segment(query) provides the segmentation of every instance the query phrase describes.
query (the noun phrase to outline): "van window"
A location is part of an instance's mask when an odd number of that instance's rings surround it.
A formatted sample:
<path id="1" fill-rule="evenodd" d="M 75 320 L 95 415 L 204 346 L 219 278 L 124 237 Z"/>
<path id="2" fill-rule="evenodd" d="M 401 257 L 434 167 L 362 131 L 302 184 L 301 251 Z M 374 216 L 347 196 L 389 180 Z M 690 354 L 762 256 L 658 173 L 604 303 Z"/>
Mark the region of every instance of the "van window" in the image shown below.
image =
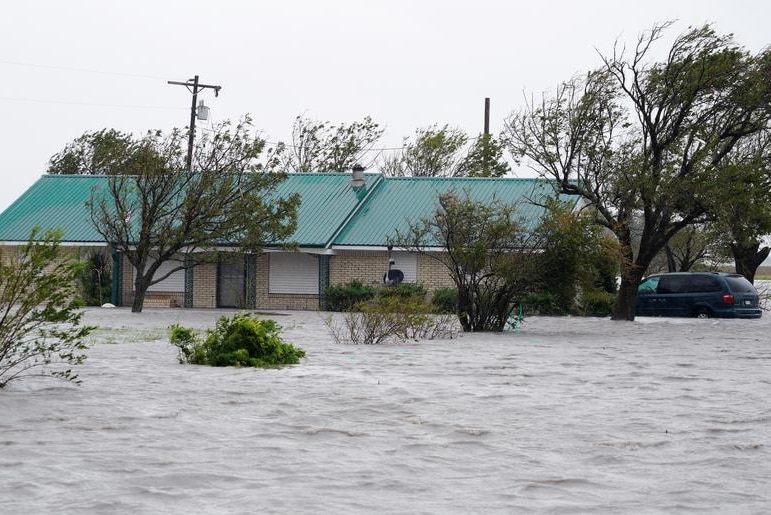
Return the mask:
<path id="1" fill-rule="evenodd" d="M 642 282 L 638 288 L 638 294 L 651 294 L 655 293 L 657 288 L 660 277 L 655 275 L 654 277 L 650 277 L 646 279 Z"/>
<path id="2" fill-rule="evenodd" d="M 686 280 L 687 276 L 675 275 L 665 275 L 661 277 L 658 286 L 658 293 L 668 294 L 669 293 L 682 293 L 686 291 Z"/>
<path id="3" fill-rule="evenodd" d="M 726 280 L 728 284 L 731 291 L 735 293 L 755 293 L 755 288 L 745 277 L 737 275 L 736 276 L 732 275 L 733 276 L 726 276 Z"/>
<path id="4" fill-rule="evenodd" d="M 722 287 L 718 279 L 715 277 L 703 275 L 695 275 L 690 278 L 690 282 L 688 290 L 690 292 L 698 293 L 713 292 L 717 292 L 722 291 Z"/>

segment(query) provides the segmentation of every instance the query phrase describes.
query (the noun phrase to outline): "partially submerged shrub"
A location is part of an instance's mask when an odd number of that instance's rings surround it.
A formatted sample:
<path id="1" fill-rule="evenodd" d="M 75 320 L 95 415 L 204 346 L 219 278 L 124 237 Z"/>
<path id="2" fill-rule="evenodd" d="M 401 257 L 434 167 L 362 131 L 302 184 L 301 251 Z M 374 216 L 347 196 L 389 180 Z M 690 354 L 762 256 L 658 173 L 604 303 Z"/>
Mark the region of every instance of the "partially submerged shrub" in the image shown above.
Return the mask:
<path id="1" fill-rule="evenodd" d="M 436 314 L 434 309 L 421 297 L 414 296 L 405 299 L 395 296 L 382 296 L 355 305 L 352 311 L 344 313 L 340 322 L 329 316 L 325 321 L 332 336 L 337 343 L 370 344 L 398 343 L 403 341 L 454 337 L 457 333 L 457 320 L 455 316 L 446 314 Z"/>
<path id="2" fill-rule="evenodd" d="M 382 287 L 377 290 L 377 296 L 382 297 L 395 297 L 406 300 L 414 297 L 421 299 L 425 299 L 427 292 L 423 285 L 412 283 L 403 283 L 393 286 L 386 286 Z"/>
<path id="3" fill-rule="evenodd" d="M 363 301 L 369 300 L 375 297 L 376 289 L 371 286 L 365 286 L 359 281 L 354 280 L 346 284 L 340 284 L 331 286 L 325 289 L 324 294 L 324 309 L 327 311 L 348 311 L 356 304 Z"/>
<path id="4" fill-rule="evenodd" d="M 186 363 L 215 366 L 235 366 L 268 367 L 292 364 L 297 364 L 301 358 L 305 357 L 305 352 L 291 344 L 283 341 L 279 334 L 281 328 L 275 321 L 268 319 L 257 319 L 246 313 L 237 313 L 232 318 L 220 317 L 214 330 L 206 330 L 206 336 L 203 340 L 194 330 L 176 325 L 170 327 L 170 342 L 179 348 L 179 358 L 181 363 Z"/>
<path id="5" fill-rule="evenodd" d="M 47 376 L 77 382 L 77 376 L 69 366 L 81 364 L 86 358 L 87 343 L 83 340 L 94 328 L 81 325 L 82 313 L 77 311 L 78 304 L 75 300 L 75 280 L 80 269 L 77 265 L 62 259 L 59 253 L 60 233 L 48 231 L 38 240 L 39 230 L 34 228 L 26 245 L 17 250 L 12 247 L 0 250 L 0 342 L 0 389 L 12 381 L 27 376 Z"/>
<path id="6" fill-rule="evenodd" d="M 581 296 L 579 308 L 583 316 L 610 316 L 613 312 L 615 304 L 616 298 L 614 294 L 601 289 L 592 289 L 584 292 Z"/>
<path id="7" fill-rule="evenodd" d="M 546 315 L 564 315 L 568 313 L 562 308 L 558 302 L 557 296 L 550 292 L 534 292 L 528 294 L 523 297 L 522 302 L 525 313 L 529 314 Z"/>
<path id="8" fill-rule="evenodd" d="M 431 301 L 432 305 L 437 308 L 440 313 L 456 313 L 458 308 L 458 292 L 456 288 L 439 288 L 434 291 Z"/>

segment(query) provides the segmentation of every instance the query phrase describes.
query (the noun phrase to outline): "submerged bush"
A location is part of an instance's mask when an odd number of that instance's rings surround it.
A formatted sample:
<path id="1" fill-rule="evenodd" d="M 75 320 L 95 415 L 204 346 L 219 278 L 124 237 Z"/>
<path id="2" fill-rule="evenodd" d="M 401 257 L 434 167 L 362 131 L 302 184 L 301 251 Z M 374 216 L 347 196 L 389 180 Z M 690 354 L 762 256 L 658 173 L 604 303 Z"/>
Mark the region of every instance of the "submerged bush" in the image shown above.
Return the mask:
<path id="1" fill-rule="evenodd" d="M 436 314 L 434 309 L 422 297 L 414 296 L 405 299 L 395 295 L 380 296 L 368 301 L 356 304 L 351 311 L 344 313 L 340 321 L 328 316 L 325 322 L 333 338 L 337 343 L 370 344 L 399 343 L 403 341 L 454 337 L 457 332 L 457 320 L 454 315 Z"/>
<path id="2" fill-rule="evenodd" d="M 439 288 L 434 291 L 431 301 L 432 305 L 436 307 L 441 313 L 456 313 L 458 308 L 458 292 L 456 288 Z"/>
<path id="3" fill-rule="evenodd" d="M 215 366 L 235 366 L 268 367 L 292 364 L 297 364 L 301 358 L 305 357 L 305 352 L 291 344 L 283 341 L 279 334 L 281 328 L 275 321 L 268 319 L 257 319 L 246 313 L 239 313 L 230 318 L 223 316 L 217 321 L 215 329 L 206 331 L 206 336 L 203 340 L 194 330 L 176 325 L 170 327 L 170 342 L 179 348 L 180 363 L 186 363 Z"/>
<path id="4" fill-rule="evenodd" d="M 369 300 L 375 297 L 376 289 L 371 286 L 365 286 L 359 281 L 354 280 L 348 283 L 335 285 L 326 288 L 324 292 L 324 310 L 329 311 L 349 311 L 356 304 L 360 302 Z"/>
<path id="5" fill-rule="evenodd" d="M 583 316 L 610 316 L 613 312 L 615 305 L 616 295 L 601 289 L 594 289 L 583 292 L 579 307 Z"/>

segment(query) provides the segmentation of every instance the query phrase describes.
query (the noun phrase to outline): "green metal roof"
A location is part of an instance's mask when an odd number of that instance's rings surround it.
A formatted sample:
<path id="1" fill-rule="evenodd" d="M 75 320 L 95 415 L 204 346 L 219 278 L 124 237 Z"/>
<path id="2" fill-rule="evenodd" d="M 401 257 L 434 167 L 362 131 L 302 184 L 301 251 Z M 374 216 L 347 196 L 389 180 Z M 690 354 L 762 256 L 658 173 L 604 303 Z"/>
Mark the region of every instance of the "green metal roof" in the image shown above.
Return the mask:
<path id="1" fill-rule="evenodd" d="M 478 178 L 394 178 L 375 173 L 365 173 L 366 186 L 353 189 L 349 173 L 303 173 L 289 175 L 278 187 L 275 195 L 282 197 L 298 192 L 302 199 L 298 214 L 297 232 L 289 239 L 302 247 L 385 246 L 398 229 L 406 230 L 409 222 L 416 222 L 436 212 L 438 194 L 453 191 L 463 195 L 466 191 L 473 200 L 519 203 L 519 214 L 532 223 L 538 222 L 544 209 L 527 201 L 538 201 L 554 194 L 549 182 L 539 179 Z M 64 230 L 63 242 L 77 243 L 103 243 L 103 239 L 93 227 L 87 205 L 93 190 L 107 186 L 108 176 L 46 175 L 41 178 L 0 215 L 0 241 L 26 241 L 33 227 Z"/>
<path id="2" fill-rule="evenodd" d="M 44 231 L 50 229 L 60 229 L 64 231 L 62 241 L 82 243 L 104 242 L 104 238 L 94 229 L 86 203 L 90 198 L 92 189 L 100 187 L 107 179 L 103 176 L 71 175 L 44 175 L 35 183 L 0 215 L 0 241 L 26 241 L 29 237 L 32 229 L 36 226 Z"/>
<path id="3" fill-rule="evenodd" d="M 288 175 L 286 180 L 279 185 L 276 194 L 280 197 L 288 196 L 293 193 L 299 193 L 302 201 L 297 214 L 297 230 L 290 239 L 305 247 L 325 247 L 364 197 L 372 188 L 376 188 L 378 183 L 382 178 L 381 174 L 371 173 L 365 174 L 365 186 L 360 188 L 351 187 L 351 173 L 298 173 Z"/>
<path id="4" fill-rule="evenodd" d="M 334 241 L 334 246 L 386 246 L 389 237 L 394 238 L 397 229 L 406 230 L 408 225 L 430 216 L 437 210 L 439 194 L 453 191 L 460 195 L 467 193 L 473 201 L 491 202 L 495 200 L 510 204 L 518 204 L 517 214 L 533 224 L 539 221 L 544 211 L 543 207 L 533 204 L 530 200 L 543 202 L 546 197 L 554 197 L 554 191 L 549 182 L 542 179 L 482 178 L 464 178 L 386 177 L 359 210 L 354 218 L 337 237 Z"/>

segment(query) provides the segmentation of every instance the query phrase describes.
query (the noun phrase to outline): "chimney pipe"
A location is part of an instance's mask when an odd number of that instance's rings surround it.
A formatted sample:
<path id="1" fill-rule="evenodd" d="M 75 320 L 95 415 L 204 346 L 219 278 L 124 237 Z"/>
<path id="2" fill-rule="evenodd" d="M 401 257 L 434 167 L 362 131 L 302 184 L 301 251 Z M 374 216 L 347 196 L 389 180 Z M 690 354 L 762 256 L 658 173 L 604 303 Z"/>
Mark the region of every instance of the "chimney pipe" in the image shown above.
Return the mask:
<path id="1" fill-rule="evenodd" d="M 359 188 L 365 186 L 364 173 L 364 168 L 359 165 L 354 165 L 352 168 L 352 177 L 351 184 L 353 188 Z"/>

